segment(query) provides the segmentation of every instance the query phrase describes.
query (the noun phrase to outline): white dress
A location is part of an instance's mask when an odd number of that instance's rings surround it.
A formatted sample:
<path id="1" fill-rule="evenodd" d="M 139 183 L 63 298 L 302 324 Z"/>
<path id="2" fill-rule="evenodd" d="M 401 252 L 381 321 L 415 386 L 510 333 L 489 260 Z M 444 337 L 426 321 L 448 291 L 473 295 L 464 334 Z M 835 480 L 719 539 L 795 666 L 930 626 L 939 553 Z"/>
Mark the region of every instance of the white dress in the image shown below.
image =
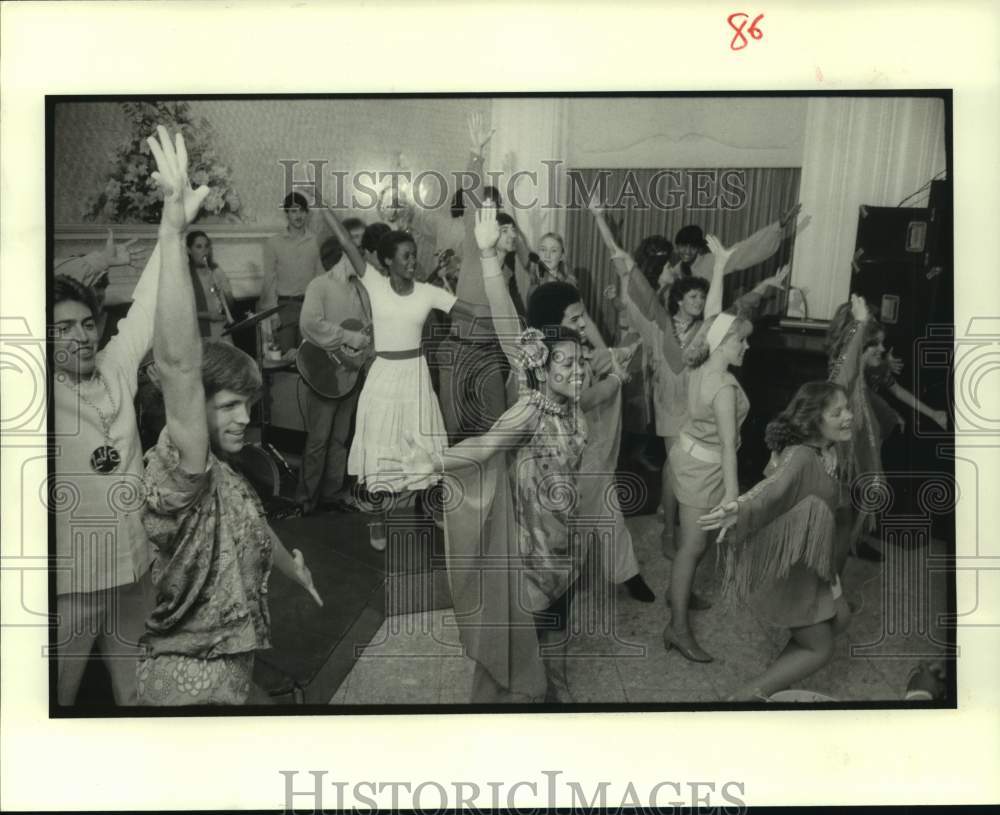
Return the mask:
<path id="1" fill-rule="evenodd" d="M 361 281 L 369 295 L 377 356 L 368 373 L 359 398 L 356 417 L 356 428 L 348 460 L 348 470 L 371 492 L 394 492 L 423 489 L 435 482 L 439 476 L 433 475 L 415 481 L 407 474 L 384 475 L 380 461 L 387 458 L 403 459 L 404 432 L 409 431 L 417 444 L 429 452 L 442 451 L 448 444 L 446 429 L 425 358 L 419 352 L 423 326 L 431 310 L 435 308 L 448 313 L 456 301 L 456 297 L 441 288 L 416 281 L 410 294 L 400 296 L 392 288 L 389 278 L 369 264 Z M 414 352 L 410 356 L 400 359 L 385 358 L 382 353 Z"/>

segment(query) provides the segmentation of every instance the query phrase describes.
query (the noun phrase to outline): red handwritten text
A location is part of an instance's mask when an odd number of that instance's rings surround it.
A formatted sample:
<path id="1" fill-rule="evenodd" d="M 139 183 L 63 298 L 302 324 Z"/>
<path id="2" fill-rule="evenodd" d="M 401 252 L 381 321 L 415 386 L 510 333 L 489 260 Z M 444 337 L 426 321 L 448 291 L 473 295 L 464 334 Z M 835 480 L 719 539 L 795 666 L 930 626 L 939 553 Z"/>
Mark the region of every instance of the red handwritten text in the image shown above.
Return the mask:
<path id="1" fill-rule="evenodd" d="M 749 41 L 744 33 L 744 29 L 749 18 L 747 14 L 741 12 L 732 14 L 726 19 L 735 33 L 729 47 L 735 51 L 745 48 L 749 43 Z M 759 14 L 751 23 L 749 28 L 745 30 L 753 39 L 758 40 L 762 39 L 763 33 L 757 26 L 759 22 L 763 19 L 764 14 Z"/>

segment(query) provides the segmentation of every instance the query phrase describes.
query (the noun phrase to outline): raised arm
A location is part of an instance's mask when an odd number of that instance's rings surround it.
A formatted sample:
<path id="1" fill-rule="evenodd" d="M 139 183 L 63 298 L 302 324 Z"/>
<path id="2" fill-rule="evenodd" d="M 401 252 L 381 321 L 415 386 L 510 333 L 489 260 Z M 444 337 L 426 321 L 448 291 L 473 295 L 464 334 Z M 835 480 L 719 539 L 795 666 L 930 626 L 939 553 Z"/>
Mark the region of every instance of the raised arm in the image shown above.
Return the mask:
<path id="1" fill-rule="evenodd" d="M 724 273 L 732 272 L 746 269 L 763 262 L 775 254 L 780 246 L 785 231 L 798 215 L 801 205 L 797 204 L 783 213 L 777 222 L 769 224 L 733 246 L 731 256 L 728 263 L 723 267 Z"/>
<path id="2" fill-rule="evenodd" d="M 491 206 L 485 206 L 476 213 L 475 238 L 482 268 L 483 282 L 490 314 L 496 336 L 509 363 L 513 366 L 518 364 L 517 340 L 521 333 L 521 322 L 510 296 L 508 288 L 503 276 L 495 246 L 500 237 L 496 217 L 497 210 Z"/>
<path id="3" fill-rule="evenodd" d="M 463 246 L 462 264 L 459 273 L 456 294 L 460 299 L 472 304 L 487 304 L 479 253 L 474 233 L 476 221 L 476 200 L 466 192 L 463 222 L 465 231 Z M 483 160 L 483 151 L 492 137 L 494 131 L 487 128 L 481 112 L 469 115 L 468 121 L 470 144 L 470 159 L 466 173 L 474 181 L 474 188 L 482 192 L 484 185 Z"/>
<path id="4" fill-rule="evenodd" d="M 153 176 L 163 191 L 164 202 L 159 233 L 161 262 L 155 321 L 153 350 L 164 398 L 168 436 L 179 452 L 181 468 L 190 474 L 204 472 L 207 462 L 209 441 L 202 376 L 202 346 L 198 328 L 191 276 L 188 272 L 182 245 L 183 234 L 209 192 L 208 188 L 191 189 L 187 175 L 187 155 L 182 134 L 178 133 L 173 145 L 165 128 L 158 127 L 159 141 L 154 137 L 147 139 L 159 170 Z"/>
<path id="5" fill-rule="evenodd" d="M 348 259 L 359 278 L 365 275 L 366 263 L 359 250 L 354 244 L 349 232 L 345 229 L 339 217 L 329 208 L 324 208 L 322 212 L 325 220 L 333 232 Z"/>
<path id="6" fill-rule="evenodd" d="M 842 385 L 850 395 L 863 373 L 863 364 L 862 360 L 865 326 L 870 317 L 870 313 L 866 302 L 863 297 L 856 295 L 851 295 L 851 309 L 854 322 L 847 330 L 850 334 L 848 341 L 844 343 L 839 357 L 833 363 L 829 378 L 833 382 Z"/>
<path id="7" fill-rule="evenodd" d="M 660 350 L 672 370 L 678 374 L 684 367 L 682 351 L 674 333 L 672 321 L 656 293 L 635 264 L 632 258 L 618 246 L 604 217 L 603 208 L 595 194 L 589 203 L 589 208 L 604 242 L 610 253 L 613 266 L 620 280 L 621 298 L 631 324 L 640 335 L 644 344 L 655 353 Z"/>
<path id="8" fill-rule="evenodd" d="M 727 266 L 730 258 L 734 250 L 725 248 L 715 235 L 707 235 L 706 241 L 714 259 L 714 267 L 713 274 L 706 297 L 703 317 L 706 322 L 723 310 L 723 294 L 724 288 L 723 271 Z"/>
<path id="9" fill-rule="evenodd" d="M 755 319 L 760 308 L 767 298 L 769 293 L 773 289 L 781 290 L 791 268 L 786 263 L 776 274 L 766 278 L 756 285 L 754 289 L 734 301 L 726 310 L 740 317 L 751 321 Z"/>

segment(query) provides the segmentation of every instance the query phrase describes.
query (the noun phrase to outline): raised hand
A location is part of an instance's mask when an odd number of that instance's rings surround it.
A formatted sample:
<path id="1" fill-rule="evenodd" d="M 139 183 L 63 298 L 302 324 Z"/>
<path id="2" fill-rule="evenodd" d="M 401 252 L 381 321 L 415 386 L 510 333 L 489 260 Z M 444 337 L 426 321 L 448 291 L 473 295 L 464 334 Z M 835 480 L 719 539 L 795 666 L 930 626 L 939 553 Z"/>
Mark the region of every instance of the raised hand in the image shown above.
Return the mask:
<path id="1" fill-rule="evenodd" d="M 302 587 L 306 589 L 320 607 L 324 605 L 323 601 L 314 586 L 310 571 L 306 565 L 301 551 L 297 549 L 293 549 L 291 553 L 293 562 L 294 574 L 294 578 Z"/>
<path id="2" fill-rule="evenodd" d="M 618 296 L 618 286 L 615 284 L 608 284 L 602 291 L 604 298 L 608 300 L 615 300 Z"/>
<path id="3" fill-rule="evenodd" d="M 730 502 L 721 504 L 706 515 L 699 517 L 698 523 L 701 528 L 707 531 L 718 529 L 726 529 L 734 525 L 738 519 L 739 511 L 739 506 L 737 501 Z"/>
<path id="4" fill-rule="evenodd" d="M 604 209 L 601 199 L 596 189 L 588 202 L 588 209 L 595 217 L 603 215 Z"/>
<path id="5" fill-rule="evenodd" d="M 720 258 L 727 260 L 733 253 L 733 249 L 727 249 L 715 235 L 707 235 L 706 240 L 709 250 L 715 258 L 715 264 L 717 268 L 720 264 Z"/>
<path id="6" fill-rule="evenodd" d="M 472 151 L 478 155 L 482 155 L 483 150 L 490 141 L 496 129 L 487 129 L 482 112 L 476 112 L 469 115 L 467 119 L 471 146 Z"/>
<path id="7" fill-rule="evenodd" d="M 788 277 L 790 269 L 790 264 L 786 264 L 780 268 L 776 274 L 766 279 L 764 282 L 773 287 L 778 288 L 782 288 L 785 280 Z"/>
<path id="8" fill-rule="evenodd" d="M 172 145 L 166 128 L 160 125 L 157 129 L 160 141 L 155 137 L 149 137 L 147 141 L 154 156 L 158 170 L 152 174 L 152 179 L 163 189 L 164 199 L 164 206 L 161 218 L 161 227 L 166 227 L 181 232 L 193 221 L 210 191 L 206 185 L 195 189 L 191 188 L 187 175 L 188 156 L 182 134 L 178 133 Z"/>
<path id="9" fill-rule="evenodd" d="M 486 201 L 482 207 L 476 212 L 476 222 L 474 228 L 475 237 L 480 251 L 485 251 L 495 248 L 500 236 L 500 230 L 497 221 L 497 212 L 491 201 Z"/>
<path id="10" fill-rule="evenodd" d="M 801 209 L 801 203 L 796 203 L 796 204 L 784 212 L 779 219 L 779 225 L 781 229 L 785 229 L 790 222 L 794 221 Z"/>
<path id="11" fill-rule="evenodd" d="M 115 244 L 113 231 L 109 227 L 107 241 L 104 249 L 104 253 L 110 266 L 139 265 L 147 253 L 140 247 L 134 246 L 139 238 L 134 238 L 122 244 Z"/>
<path id="12" fill-rule="evenodd" d="M 856 321 L 864 323 L 868 321 L 870 317 L 870 312 L 867 303 L 862 296 L 851 294 L 850 299 L 852 316 Z"/>

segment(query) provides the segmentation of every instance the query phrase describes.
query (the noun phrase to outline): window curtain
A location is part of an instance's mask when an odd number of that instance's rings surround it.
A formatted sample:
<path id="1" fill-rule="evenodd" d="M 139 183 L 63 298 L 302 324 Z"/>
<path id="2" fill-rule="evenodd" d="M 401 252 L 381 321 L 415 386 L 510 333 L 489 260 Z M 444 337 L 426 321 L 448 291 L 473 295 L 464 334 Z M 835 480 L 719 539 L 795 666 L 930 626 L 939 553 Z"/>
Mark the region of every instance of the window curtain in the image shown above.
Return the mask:
<path id="1" fill-rule="evenodd" d="M 941 99 L 897 98 L 816 98 L 808 100 L 802 176 L 802 201 L 815 222 L 797 241 L 791 284 L 805 290 L 810 316 L 827 320 L 848 296 L 860 205 L 895 206 L 946 170 L 944 103 Z M 927 206 L 927 190 L 906 202 L 907 207 Z"/>
<path id="2" fill-rule="evenodd" d="M 742 173 L 746 195 L 744 204 L 737 209 L 694 209 L 690 196 L 678 196 L 677 207 L 667 210 L 654 207 L 640 209 L 633 203 L 620 210 L 608 210 L 606 215 L 610 223 L 619 225 L 619 241 L 628 252 L 634 252 L 641 240 L 650 235 L 662 235 L 672 242 L 678 230 L 689 223 L 700 226 L 706 235 L 715 234 L 727 247 L 778 219 L 780 215 L 799 200 L 801 168 L 748 168 L 728 171 Z M 603 297 L 604 287 L 618 283 L 607 251 L 594 224 L 594 219 L 586 208 L 569 207 L 566 218 L 567 265 L 576 271 L 585 305 L 605 336 L 611 339 L 617 322 L 612 307 Z M 792 238 L 788 238 L 782 244 L 775 256 L 765 263 L 727 276 L 723 302 L 728 304 L 792 258 Z M 662 171 L 654 169 L 625 169 L 603 170 L 596 168 L 575 170 L 590 189 L 602 172 L 607 174 L 606 186 L 612 200 L 624 186 L 627 174 L 634 176 L 643 191 L 648 190 L 654 176 Z M 671 172 L 680 189 L 691 189 L 691 173 L 705 170 L 678 170 Z M 770 301 L 763 314 L 784 311 L 784 297 Z M 666 201 L 665 181 L 660 180 L 660 199 Z"/>

